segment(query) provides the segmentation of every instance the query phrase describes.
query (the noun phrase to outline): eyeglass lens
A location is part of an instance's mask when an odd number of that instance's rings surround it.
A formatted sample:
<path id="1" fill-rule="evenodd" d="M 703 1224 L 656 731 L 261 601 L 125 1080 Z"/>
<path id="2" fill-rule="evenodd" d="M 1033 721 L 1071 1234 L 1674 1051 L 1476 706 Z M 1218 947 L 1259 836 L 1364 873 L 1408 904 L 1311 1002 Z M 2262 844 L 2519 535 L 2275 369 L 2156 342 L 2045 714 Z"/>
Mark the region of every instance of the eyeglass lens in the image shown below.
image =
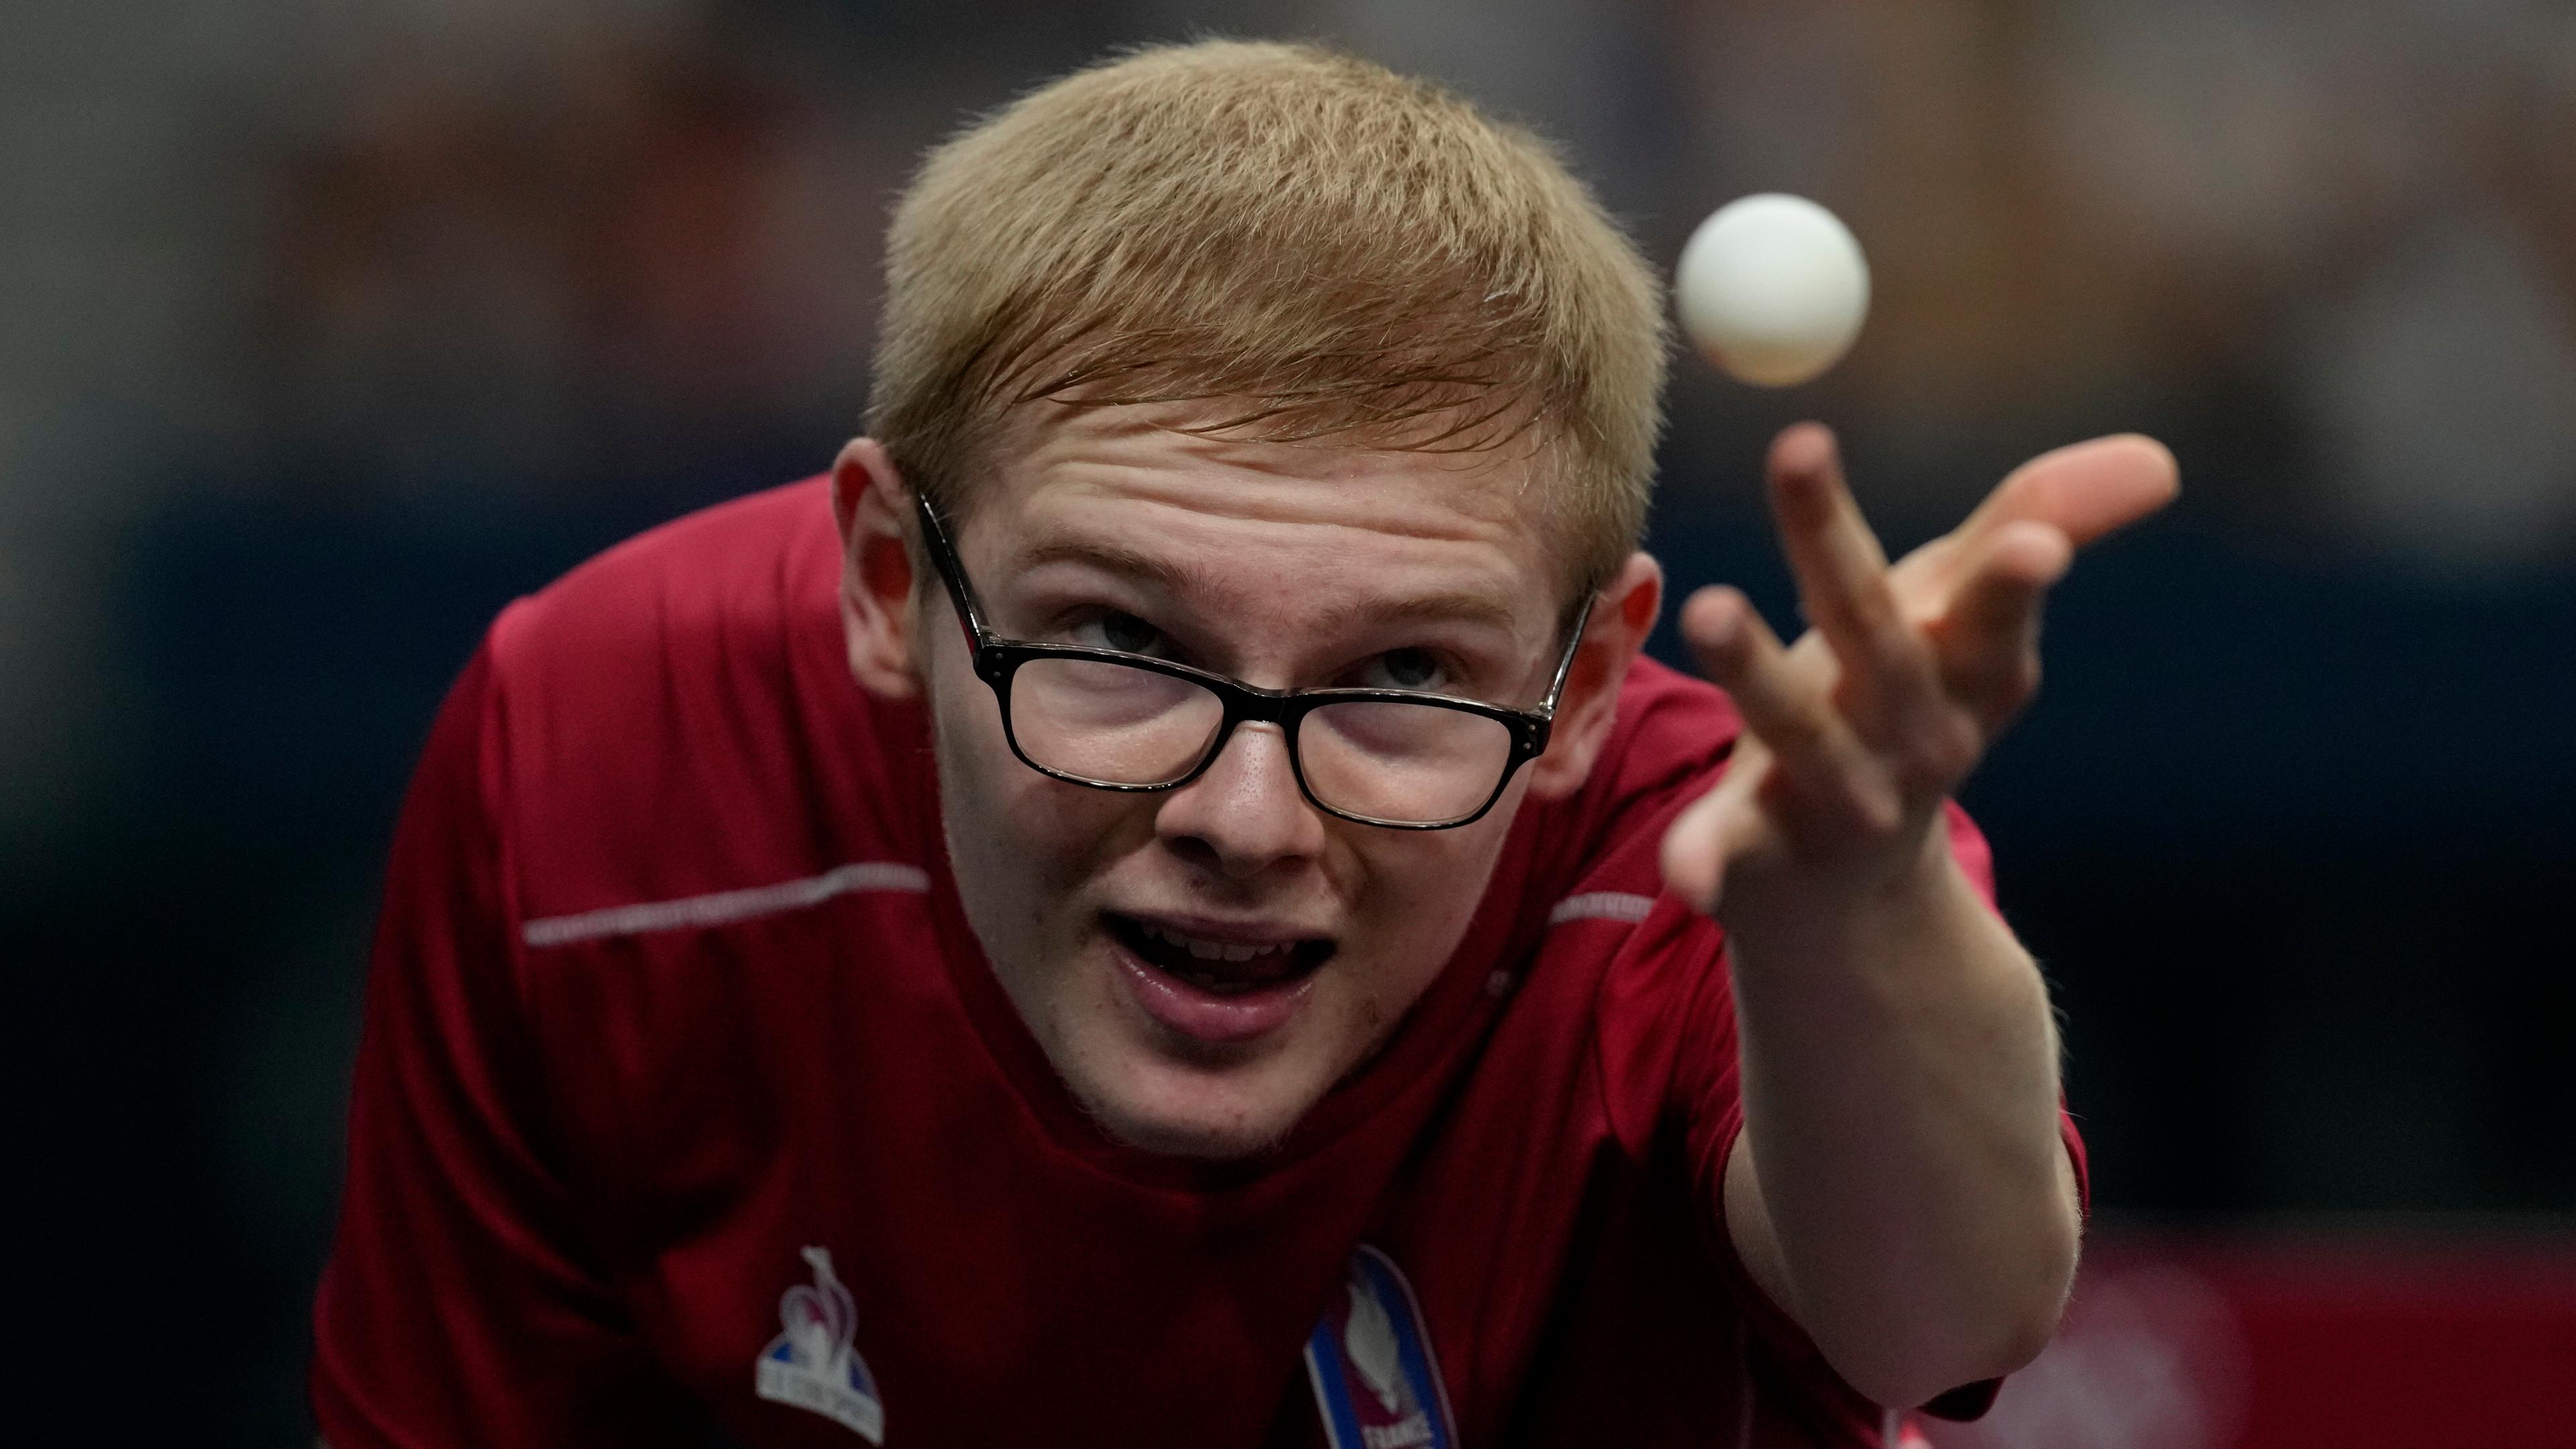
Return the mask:
<path id="1" fill-rule="evenodd" d="M 1023 662 L 1011 683 L 1011 723 L 1014 740 L 1033 763 L 1077 778 L 1124 785 L 1163 785 L 1190 775 L 1215 745 L 1225 711 L 1216 694 L 1188 680 L 1108 661 L 1044 658 Z M 1306 716 L 1298 736 L 1299 765 L 1314 798 L 1336 810 L 1375 819 L 1424 824 L 1452 821 L 1484 806 L 1512 757 L 1512 732 L 1499 720 L 1461 710 L 1391 701 L 1346 701 L 1318 707 Z"/>

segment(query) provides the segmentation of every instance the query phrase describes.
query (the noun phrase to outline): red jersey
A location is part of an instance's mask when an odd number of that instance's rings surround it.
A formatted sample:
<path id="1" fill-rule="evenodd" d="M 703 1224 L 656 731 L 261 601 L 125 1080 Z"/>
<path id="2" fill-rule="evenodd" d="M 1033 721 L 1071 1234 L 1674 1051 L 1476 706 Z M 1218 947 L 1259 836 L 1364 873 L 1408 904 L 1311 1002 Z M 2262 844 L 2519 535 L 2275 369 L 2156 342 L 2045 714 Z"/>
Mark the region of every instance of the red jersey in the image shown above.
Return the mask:
<path id="1" fill-rule="evenodd" d="M 1615 737 L 1575 797 L 1524 803 L 1467 940 L 1377 1058 L 1325 1097 L 1273 1154 L 1232 1166 L 1160 1158 L 1109 1141 L 1073 1102 L 989 970 L 949 879 L 924 709 L 867 695 L 850 676 L 835 602 L 842 558 L 823 479 L 714 508 L 626 543 L 502 613 L 439 716 L 395 838 L 356 1077 L 344 1212 L 317 1302 L 313 1405 L 335 1449 L 398 1445 L 978 1446 L 1876 1445 L 1881 1421 L 1747 1278 L 1722 1226 L 1720 1176 L 1741 1117 L 1720 929 L 1660 891 L 1661 828 L 1721 768 L 1737 723 L 1714 688 L 1640 661 L 1622 689 Z M 1986 890 L 1984 843 L 1954 811 L 1954 844 Z"/>

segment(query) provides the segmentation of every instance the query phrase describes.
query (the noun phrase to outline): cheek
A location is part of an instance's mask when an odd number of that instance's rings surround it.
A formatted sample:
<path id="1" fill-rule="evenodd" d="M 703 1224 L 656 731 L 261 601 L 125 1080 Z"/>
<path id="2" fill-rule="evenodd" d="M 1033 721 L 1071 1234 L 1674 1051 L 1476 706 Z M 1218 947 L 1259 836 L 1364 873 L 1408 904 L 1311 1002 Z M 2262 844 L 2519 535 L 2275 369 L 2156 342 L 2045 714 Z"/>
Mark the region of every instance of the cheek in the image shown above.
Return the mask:
<path id="1" fill-rule="evenodd" d="M 1459 830 L 1398 839 L 1368 863 L 1377 943 L 1368 1008 L 1390 1019 L 1408 1009 L 1437 976 L 1464 936 L 1485 893 L 1508 828 L 1508 815 Z"/>
<path id="2" fill-rule="evenodd" d="M 1129 818 L 1141 813 L 1133 799 L 1055 781 L 1026 766 L 1011 752 L 989 695 L 970 677 L 976 696 L 962 701 L 951 693 L 936 705 L 943 822 L 962 891 L 976 906 L 979 926 L 1005 913 L 1015 919 L 1014 936 L 1041 926 L 1067 893 L 1095 878 L 1135 831 Z"/>

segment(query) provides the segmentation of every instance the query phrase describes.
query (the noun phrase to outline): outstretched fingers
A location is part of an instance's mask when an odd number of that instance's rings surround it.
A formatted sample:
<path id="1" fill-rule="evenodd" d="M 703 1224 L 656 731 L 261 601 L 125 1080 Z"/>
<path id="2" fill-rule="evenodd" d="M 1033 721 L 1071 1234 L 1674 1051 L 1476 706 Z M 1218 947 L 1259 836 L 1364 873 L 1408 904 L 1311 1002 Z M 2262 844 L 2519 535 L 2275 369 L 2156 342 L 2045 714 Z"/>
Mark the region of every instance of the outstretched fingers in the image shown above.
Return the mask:
<path id="1" fill-rule="evenodd" d="M 1770 454 L 1770 490 L 1781 534 L 1813 632 L 1787 648 L 1735 589 L 1703 589 L 1683 608 L 1682 629 L 1707 676 L 1733 696 L 1746 731 L 1723 781 L 1682 812 L 1666 835 L 1662 859 L 1668 883 L 1701 910 L 1712 909 L 1729 872 L 1788 853 L 1806 861 L 1866 865 L 1927 821 L 2038 687 L 2041 606 L 2079 548 L 2164 506 L 2178 491 L 2172 455 L 2143 436 L 2110 437 L 2054 451 L 2018 468 L 1963 525 L 1890 567 L 1845 484 L 1831 433 L 1812 423 L 1783 431 Z"/>
<path id="2" fill-rule="evenodd" d="M 1964 525 L 1970 533 L 2024 519 L 2049 522 L 2080 548 L 2145 517 L 2170 503 L 2179 491 L 2178 464 L 2163 444 L 2140 434 L 2115 434 L 2061 447 L 2035 457 L 2014 470 Z"/>
<path id="3" fill-rule="evenodd" d="M 1982 555 L 1961 565 L 1967 571 L 1944 612 L 1925 625 L 1946 691 L 1973 714 L 1984 733 L 1991 735 L 2028 703 L 2037 688 L 2040 670 L 2039 629 L 2046 594 L 2072 564 L 2074 546 L 2064 533 L 2045 523 L 2022 519 L 1998 529 L 1981 541 Z"/>
<path id="4" fill-rule="evenodd" d="M 1686 604 L 1680 624 L 1704 674 L 1732 698 L 1748 730 L 1763 741 L 1793 772 L 1811 774 L 1832 770 L 1845 742 L 1824 688 L 1812 670 L 1800 670 L 1788 650 L 1741 592 L 1725 585 L 1698 590 Z"/>
<path id="5" fill-rule="evenodd" d="M 1906 617 L 1890 581 L 1887 560 L 1845 483 L 1832 433 L 1818 424 L 1801 424 L 1785 430 L 1774 443 L 1770 459 L 1770 493 L 1783 544 L 1808 616 L 1840 665 L 1838 688 L 1856 730 L 1877 744 L 1891 743 L 1903 733 L 1908 718 L 1934 704 L 1939 684 L 1925 645 Z"/>
<path id="6" fill-rule="evenodd" d="M 1763 770 L 1731 787 L 1721 785 L 1711 810 L 1729 809 L 1740 791 L 1782 792 L 1800 802 L 1799 816 L 1836 834 L 1869 833 L 1894 827 L 1904 810 L 1895 779 L 1876 762 L 1874 749 L 1860 737 L 1835 699 L 1836 670 L 1830 658 L 1806 649 L 1789 650 L 1739 591 L 1723 586 L 1699 590 L 1684 607 L 1681 626 L 1704 674 L 1729 694 L 1743 719 L 1746 733 L 1762 745 Z M 1744 765 L 1741 757 L 1729 776 L 1734 780 Z"/>
<path id="7" fill-rule="evenodd" d="M 2047 523 L 2078 550 L 2163 508 L 2179 494 L 2179 474 L 2173 455 L 2159 443 L 2142 435 L 2123 434 L 2093 439 L 2043 453 L 2014 469 L 1956 529 L 1910 554 L 1893 571 L 1896 590 L 1917 612 L 1940 613 L 1972 568 L 1990 551 L 1996 536 L 2020 522 Z"/>

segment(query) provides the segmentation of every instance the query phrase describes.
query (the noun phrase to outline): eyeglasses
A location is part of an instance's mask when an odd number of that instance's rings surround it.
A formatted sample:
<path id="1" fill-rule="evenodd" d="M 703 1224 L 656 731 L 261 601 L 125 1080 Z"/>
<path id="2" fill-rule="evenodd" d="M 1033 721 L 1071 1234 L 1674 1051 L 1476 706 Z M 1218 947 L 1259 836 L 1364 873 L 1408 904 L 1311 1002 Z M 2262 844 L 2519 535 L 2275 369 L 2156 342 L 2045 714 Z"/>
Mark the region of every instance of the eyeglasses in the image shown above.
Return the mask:
<path id="1" fill-rule="evenodd" d="M 1110 791 L 1151 792 L 1184 787 L 1208 770 L 1239 723 L 1274 723 L 1284 732 L 1295 777 L 1307 801 L 1335 817 L 1392 829 L 1429 830 L 1467 825 L 1490 811 L 1519 767 L 1545 750 L 1558 702 L 1593 604 L 1589 595 L 1578 612 L 1543 703 L 1527 711 L 1424 692 L 1373 688 L 1265 689 L 1169 660 L 1118 650 L 1002 639 L 988 628 L 949 537 L 925 498 L 914 495 L 923 538 L 966 631 L 974 672 L 995 692 L 1012 752 L 1027 765 L 1053 778 Z"/>

